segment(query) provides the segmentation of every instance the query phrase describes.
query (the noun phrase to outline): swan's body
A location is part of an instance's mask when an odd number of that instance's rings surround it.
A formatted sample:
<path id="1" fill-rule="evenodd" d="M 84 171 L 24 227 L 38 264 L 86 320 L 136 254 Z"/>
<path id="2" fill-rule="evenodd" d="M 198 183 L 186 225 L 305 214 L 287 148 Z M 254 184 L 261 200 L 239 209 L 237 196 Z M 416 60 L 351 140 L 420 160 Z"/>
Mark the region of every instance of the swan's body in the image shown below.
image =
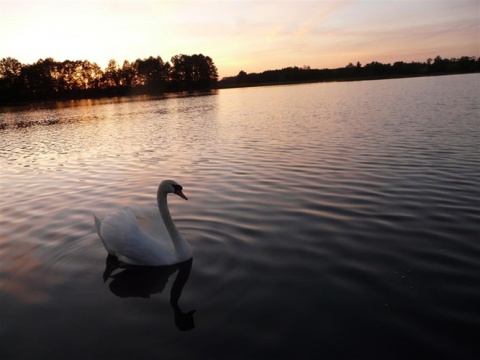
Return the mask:
<path id="1" fill-rule="evenodd" d="M 167 203 L 167 193 L 174 193 L 187 200 L 180 185 L 171 180 L 164 180 L 159 186 L 157 194 L 158 207 L 147 208 L 133 207 L 125 207 L 114 213 L 108 215 L 102 220 L 95 216 L 95 224 L 98 233 L 108 253 L 116 257 L 121 261 L 128 264 L 153 266 L 177 264 L 191 258 L 192 254 L 189 244 L 183 239 L 172 220 Z"/>

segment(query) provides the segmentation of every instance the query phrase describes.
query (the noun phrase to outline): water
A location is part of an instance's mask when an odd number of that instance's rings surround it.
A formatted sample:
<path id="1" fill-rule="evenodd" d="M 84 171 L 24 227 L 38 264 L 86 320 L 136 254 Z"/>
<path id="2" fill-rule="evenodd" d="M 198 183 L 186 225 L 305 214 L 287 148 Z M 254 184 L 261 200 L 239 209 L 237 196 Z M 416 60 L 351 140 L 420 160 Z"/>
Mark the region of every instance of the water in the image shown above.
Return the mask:
<path id="1" fill-rule="evenodd" d="M 475 347 L 480 328 L 480 173 L 479 74 L 428 78 L 283 86 L 222 90 L 206 96 L 155 98 L 145 97 L 48 103 L 0 110 L 0 359 L 160 358 L 165 359 L 404 359 L 408 358 L 473 359 L 479 354 Z M 93 228 L 92 212 L 103 214 L 128 204 L 154 204 L 156 188 L 163 178 L 172 178 L 182 184 L 189 201 L 170 197 L 170 209 L 180 231 L 191 244 L 194 254 L 193 264 L 149 270 L 121 269 L 106 263 L 106 253 Z"/>

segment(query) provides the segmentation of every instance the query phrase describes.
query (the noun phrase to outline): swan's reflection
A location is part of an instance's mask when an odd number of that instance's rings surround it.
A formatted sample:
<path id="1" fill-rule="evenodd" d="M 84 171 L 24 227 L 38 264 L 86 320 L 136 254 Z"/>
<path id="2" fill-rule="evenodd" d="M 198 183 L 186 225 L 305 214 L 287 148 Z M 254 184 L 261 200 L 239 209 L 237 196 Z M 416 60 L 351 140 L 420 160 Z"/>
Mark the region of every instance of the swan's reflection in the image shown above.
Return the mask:
<path id="1" fill-rule="evenodd" d="M 137 297 L 148 298 L 154 294 L 161 293 L 164 289 L 170 276 L 178 271 L 176 278 L 172 286 L 170 296 L 170 302 L 175 314 L 175 323 L 178 329 L 182 331 L 192 330 L 195 327 L 193 315 L 195 311 L 183 312 L 180 308 L 178 304 L 183 288 L 188 280 L 192 265 L 192 259 L 179 264 L 168 266 L 158 266 L 154 267 L 146 266 L 136 266 L 121 264 L 116 257 L 109 255 L 106 260 L 106 267 L 103 276 L 104 283 L 110 278 L 109 288 L 112 293 L 121 298 L 132 297 Z M 123 269 L 120 272 L 113 274 L 117 269 Z"/>

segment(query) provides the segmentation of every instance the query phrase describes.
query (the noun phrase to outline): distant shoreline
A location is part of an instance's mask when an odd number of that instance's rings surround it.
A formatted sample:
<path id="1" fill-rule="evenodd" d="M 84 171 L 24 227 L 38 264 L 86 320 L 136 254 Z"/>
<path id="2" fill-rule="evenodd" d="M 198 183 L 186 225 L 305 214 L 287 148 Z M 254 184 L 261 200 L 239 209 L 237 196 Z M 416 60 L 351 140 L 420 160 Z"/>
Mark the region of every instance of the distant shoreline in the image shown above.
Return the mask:
<path id="1" fill-rule="evenodd" d="M 322 83 L 347 82 L 368 81 L 415 78 L 459 75 L 478 74 L 480 71 L 473 72 L 464 72 L 437 74 L 415 75 L 378 76 L 344 78 L 340 79 L 320 80 L 291 81 L 244 84 L 219 85 L 218 87 L 209 89 L 188 92 L 184 91 L 157 93 L 144 93 L 126 92 L 113 95 L 85 96 L 45 99 L 0 103 L 0 107 L 10 107 L 23 106 L 31 104 L 37 104 L 45 102 L 53 102 L 89 100 L 95 100 L 132 97 L 145 96 L 162 98 L 196 96 L 201 96 L 210 95 L 218 90 L 223 90 L 240 88 L 261 87 L 271 86 L 296 85 Z"/>
<path id="2" fill-rule="evenodd" d="M 270 86 L 281 85 L 295 85 L 308 84 L 321 83 L 344 82 L 369 81 L 381 80 L 396 79 L 418 78 L 425 77 L 447 76 L 452 75 L 463 75 L 480 73 L 480 71 L 473 72 L 467 72 L 451 73 L 437 74 L 415 75 L 376 76 L 364 77 L 357 77 L 337 79 L 325 80 L 315 80 L 295 81 L 275 82 L 255 83 L 249 84 L 245 84 L 219 85 L 218 90 L 225 89 L 243 88 L 252 87 Z"/>
<path id="3" fill-rule="evenodd" d="M 480 73 L 480 58 L 464 56 L 460 58 L 444 59 L 438 56 L 425 62 L 415 62 L 407 63 L 400 61 L 390 64 L 383 64 L 375 61 L 365 65 L 349 63 L 346 67 L 333 69 L 312 69 L 307 66 L 264 71 L 260 73 L 247 73 L 241 70 L 237 76 L 225 77 L 219 80 L 213 60 L 200 54 L 191 56 L 182 55 L 172 58 L 173 66 L 163 62 L 160 57 L 138 60 L 133 64 L 125 62 L 121 69 L 114 63 L 104 72 L 87 61 L 81 62 L 57 62 L 52 59 L 41 60 L 33 65 L 23 65 L 14 59 L 2 59 L 4 72 L 0 74 L 0 106 L 18 106 L 43 102 L 126 97 L 137 96 L 155 96 L 162 97 L 210 94 L 216 90 L 236 88 L 333 82 L 349 82 L 454 75 Z M 180 65 L 194 60 L 206 66 L 202 74 L 195 73 L 193 66 L 190 72 L 184 73 Z M 90 79 L 92 66 L 97 72 L 94 78 Z M 72 74 L 78 75 L 80 79 L 72 78 Z"/>
<path id="4" fill-rule="evenodd" d="M 365 65 L 349 63 L 346 67 L 333 69 L 312 69 L 307 66 L 301 68 L 297 67 L 291 67 L 275 70 L 268 70 L 261 73 L 247 73 L 241 70 L 237 76 L 225 77 L 218 82 L 218 88 L 230 88 L 250 86 L 262 86 L 267 85 L 324 82 L 357 81 L 403 78 L 448 75 L 459 74 L 476 73 L 480 72 L 480 58 L 465 56 L 458 59 L 444 59 L 438 56 L 433 59 L 429 58 L 426 62 L 416 62 L 406 63 L 402 61 L 398 61 L 392 64 L 385 64 L 374 61 Z"/>

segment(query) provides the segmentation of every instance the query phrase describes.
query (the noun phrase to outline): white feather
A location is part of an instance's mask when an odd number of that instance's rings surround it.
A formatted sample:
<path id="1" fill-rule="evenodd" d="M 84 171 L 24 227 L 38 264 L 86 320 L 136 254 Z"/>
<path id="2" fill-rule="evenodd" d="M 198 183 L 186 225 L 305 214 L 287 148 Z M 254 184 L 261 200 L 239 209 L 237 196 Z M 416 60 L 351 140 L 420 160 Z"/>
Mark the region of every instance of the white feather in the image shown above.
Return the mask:
<path id="1" fill-rule="evenodd" d="M 157 195 L 158 207 L 144 207 L 128 206 L 108 215 L 101 220 L 95 216 L 95 224 L 98 233 L 108 253 L 116 257 L 121 261 L 129 264 L 154 266 L 163 265 L 170 265 L 190 259 L 192 255 L 190 247 L 180 234 L 174 224 L 169 212 L 166 197 L 168 193 L 176 193 L 185 198 L 182 192 L 177 189 L 182 189 L 175 181 L 165 180 L 160 184 Z"/>

